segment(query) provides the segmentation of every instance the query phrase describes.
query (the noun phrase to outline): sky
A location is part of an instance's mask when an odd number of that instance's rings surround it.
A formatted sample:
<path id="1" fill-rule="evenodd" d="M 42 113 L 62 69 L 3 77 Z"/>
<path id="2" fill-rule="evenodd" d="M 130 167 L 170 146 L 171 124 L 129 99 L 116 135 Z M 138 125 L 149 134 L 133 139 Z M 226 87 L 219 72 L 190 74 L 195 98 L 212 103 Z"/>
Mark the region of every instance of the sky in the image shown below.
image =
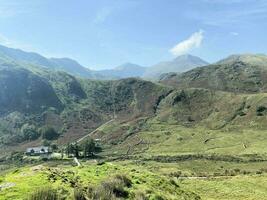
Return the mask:
<path id="1" fill-rule="evenodd" d="M 85 66 L 94 69 L 112 68 L 126 62 L 130 62 L 145 66 L 149 66 L 159 62 L 173 59 L 177 56 L 189 53 L 200 57 L 209 62 L 215 62 L 231 54 L 244 53 L 260 53 L 267 54 L 267 0 L 261 0 L 131 0 L 4 0 L 0 0 L 0 44 L 11 47 L 36 52 L 48 57 L 68 57 L 76 60 Z"/>

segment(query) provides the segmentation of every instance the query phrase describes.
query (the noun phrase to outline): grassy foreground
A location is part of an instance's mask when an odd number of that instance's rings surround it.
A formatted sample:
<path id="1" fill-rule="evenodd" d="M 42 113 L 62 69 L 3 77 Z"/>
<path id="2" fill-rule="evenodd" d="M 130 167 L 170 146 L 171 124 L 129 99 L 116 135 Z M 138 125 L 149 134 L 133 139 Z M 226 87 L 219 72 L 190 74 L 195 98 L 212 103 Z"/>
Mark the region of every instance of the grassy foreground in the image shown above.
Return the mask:
<path id="1" fill-rule="evenodd" d="M 131 165 L 126 166 L 118 163 L 106 163 L 102 165 L 98 165 L 93 163 L 83 163 L 83 167 L 61 166 L 48 166 L 40 165 L 32 167 L 26 167 L 14 170 L 4 175 L 0 178 L 0 185 L 10 185 L 10 187 L 0 190 L 0 200 L 20 200 L 27 199 L 30 195 L 32 193 L 39 188 L 47 186 L 57 190 L 62 199 L 74 199 L 74 190 L 78 189 L 82 191 L 86 191 L 90 188 L 98 188 L 94 190 L 103 193 L 110 187 L 116 187 L 116 185 L 110 185 L 112 184 L 116 184 L 115 178 L 122 176 L 130 182 L 121 188 L 115 188 L 121 192 L 115 192 L 115 198 L 118 199 L 199 199 L 198 195 L 186 190 L 182 190 L 176 182 L 168 179 L 162 175 L 151 172 L 146 169 Z M 103 191 L 99 189 L 101 186 L 105 186 Z"/>
<path id="2" fill-rule="evenodd" d="M 21 200 L 28 199 L 33 192 L 44 187 L 50 187 L 56 190 L 61 199 L 66 199 L 73 200 L 75 191 L 79 190 L 86 194 L 89 191 L 106 193 L 109 187 L 113 187 L 121 192 L 114 192 L 112 199 L 152 199 L 157 200 L 166 199 L 204 199 L 213 200 L 242 199 L 252 200 L 253 199 L 267 199 L 267 173 L 263 169 L 267 164 L 266 162 L 244 163 L 219 161 L 199 160 L 191 160 L 172 163 L 164 163 L 152 161 L 144 162 L 135 160 L 127 161 L 109 162 L 99 165 L 92 161 L 83 162 L 83 167 L 74 167 L 70 165 L 51 162 L 40 165 L 24 167 L 10 170 L 0 176 L 0 185 L 5 185 L 9 187 L 0 190 L 0 200 Z M 126 180 L 127 184 L 118 187 L 118 178 Z M 225 170 L 234 173 L 223 174 Z"/>

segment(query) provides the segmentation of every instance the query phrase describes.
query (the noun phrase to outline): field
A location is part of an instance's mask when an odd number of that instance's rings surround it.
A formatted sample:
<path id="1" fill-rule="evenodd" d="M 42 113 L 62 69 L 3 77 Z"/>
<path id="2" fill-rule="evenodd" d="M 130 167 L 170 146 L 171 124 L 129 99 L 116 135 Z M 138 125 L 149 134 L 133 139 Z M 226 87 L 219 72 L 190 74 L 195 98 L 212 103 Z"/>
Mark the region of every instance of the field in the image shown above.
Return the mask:
<path id="1" fill-rule="evenodd" d="M 191 160 L 167 163 L 151 161 L 145 162 L 138 160 L 133 160 L 109 162 L 98 164 L 94 161 L 82 161 L 82 167 L 73 167 L 71 160 L 59 161 L 52 161 L 38 165 L 10 169 L 0 176 L 0 185 L 7 185 L 8 187 L 1 190 L 0 200 L 15 199 L 22 200 L 26 198 L 36 189 L 46 186 L 52 186 L 64 199 L 73 199 L 73 191 L 77 188 L 82 188 L 85 190 L 89 187 L 97 187 L 119 175 L 129 178 L 131 186 L 123 188 L 126 196 L 117 198 L 136 199 L 204 199 L 213 200 L 217 199 L 221 200 L 232 199 L 267 199 L 267 175 L 266 170 L 267 162 L 250 162 L 246 163 L 219 161 L 211 161 L 203 159 Z"/>

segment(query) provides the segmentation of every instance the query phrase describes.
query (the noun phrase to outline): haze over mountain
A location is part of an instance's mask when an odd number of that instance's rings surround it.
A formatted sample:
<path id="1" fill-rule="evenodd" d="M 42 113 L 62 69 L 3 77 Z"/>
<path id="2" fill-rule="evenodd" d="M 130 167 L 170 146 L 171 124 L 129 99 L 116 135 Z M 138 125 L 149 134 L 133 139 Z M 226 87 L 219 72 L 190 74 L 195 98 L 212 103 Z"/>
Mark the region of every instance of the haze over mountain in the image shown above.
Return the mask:
<path id="1" fill-rule="evenodd" d="M 198 57 L 190 55 L 191 54 L 185 54 L 187 55 L 182 55 L 175 58 L 174 60 L 166 62 L 161 62 L 157 64 L 152 66 L 147 70 L 143 76 L 144 77 L 149 78 L 158 77 L 163 74 L 165 73 L 174 72 L 179 72 L 179 73 L 187 71 L 196 67 L 203 66 L 208 64 L 209 63 L 205 61 Z"/>
<path id="2" fill-rule="evenodd" d="M 0 59 L 2 60 L 21 63 L 23 65 L 32 64 L 30 65 L 35 65 L 49 69 L 55 70 L 59 70 L 64 71 L 77 76 L 85 77 L 89 78 L 93 78 L 93 76 L 90 70 L 80 65 L 77 61 L 67 58 L 53 58 L 49 59 L 37 53 L 22 51 L 24 50 L 10 48 L 0 45 Z"/>
<path id="3" fill-rule="evenodd" d="M 167 62 L 162 62 L 158 64 L 154 65 L 150 67 L 144 67 L 136 64 L 130 63 L 126 63 L 112 69 L 102 70 L 97 71 L 95 70 L 91 70 L 83 66 L 76 61 L 72 59 L 68 58 L 47 58 L 37 53 L 22 51 L 24 50 L 10 48 L 0 45 L 0 60 L 14 62 L 21 65 L 37 65 L 37 66 L 53 70 L 64 71 L 73 75 L 86 78 L 95 79 L 116 79 L 134 77 L 141 77 L 151 79 L 156 79 L 162 74 L 172 72 L 183 72 L 196 67 L 205 65 L 209 64 L 207 62 L 195 56 L 189 55 L 189 54 L 176 57 L 174 60 Z"/>
<path id="4" fill-rule="evenodd" d="M 121 78 L 134 77 L 139 77 L 143 76 L 143 75 L 147 69 L 146 67 L 143 67 L 139 65 L 131 63 L 126 63 L 119 66 L 114 68 L 114 69 L 103 70 L 97 71 L 94 73 L 107 77 Z"/>

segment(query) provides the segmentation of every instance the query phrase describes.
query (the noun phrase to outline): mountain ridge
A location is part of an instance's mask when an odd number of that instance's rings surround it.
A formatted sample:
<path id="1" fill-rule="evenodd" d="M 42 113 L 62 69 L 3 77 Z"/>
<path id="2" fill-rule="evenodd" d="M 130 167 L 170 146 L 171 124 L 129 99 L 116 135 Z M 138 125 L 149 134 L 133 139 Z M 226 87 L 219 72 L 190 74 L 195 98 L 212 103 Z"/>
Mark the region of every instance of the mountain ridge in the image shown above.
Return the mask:
<path id="1" fill-rule="evenodd" d="M 201 67 L 196 68 L 181 74 L 170 74 L 163 77 L 160 81 L 162 83 L 173 86 L 179 88 L 185 88 L 192 87 L 219 90 L 233 92 L 243 93 L 267 92 L 267 56 L 261 55 L 262 56 L 250 54 L 252 55 L 247 55 L 231 56 L 216 63 L 207 66 Z"/>
<path id="2" fill-rule="evenodd" d="M 171 72 L 182 72 L 195 67 L 201 66 L 207 64 L 207 62 L 195 56 L 189 55 L 189 54 L 176 57 L 176 58 L 171 61 L 165 62 L 161 62 L 158 64 L 148 67 L 144 67 L 136 64 L 130 63 L 125 63 L 116 67 L 112 69 L 100 70 L 91 70 L 88 68 L 83 66 L 76 61 L 72 59 L 68 58 L 47 58 L 37 53 L 31 52 L 27 52 L 19 49 L 15 49 L 7 47 L 0 45 L 0 61 L 5 62 L 16 62 L 17 64 L 27 68 L 28 65 L 36 66 L 41 67 L 52 70 L 64 71 L 73 75 L 80 77 L 92 79 L 100 79 L 104 80 L 113 79 L 127 78 L 132 77 L 139 77 L 147 79 L 157 79 L 161 74 Z"/>

